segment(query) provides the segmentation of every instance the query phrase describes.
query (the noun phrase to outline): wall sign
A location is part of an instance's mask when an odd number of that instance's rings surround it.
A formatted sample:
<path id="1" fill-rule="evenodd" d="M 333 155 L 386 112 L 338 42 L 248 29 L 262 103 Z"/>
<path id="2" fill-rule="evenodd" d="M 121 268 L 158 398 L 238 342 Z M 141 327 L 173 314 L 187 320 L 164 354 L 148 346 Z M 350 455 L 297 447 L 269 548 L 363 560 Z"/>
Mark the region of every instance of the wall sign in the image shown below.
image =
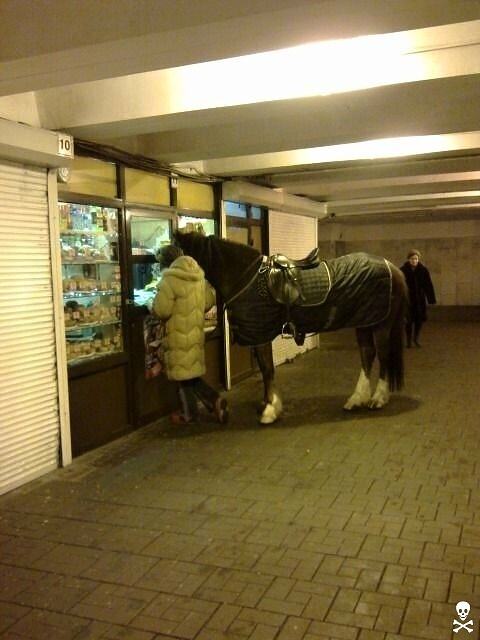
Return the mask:
<path id="1" fill-rule="evenodd" d="M 69 158 L 73 158 L 73 148 L 74 146 L 73 137 L 67 134 L 63 133 L 57 133 L 58 143 L 58 155 Z"/>

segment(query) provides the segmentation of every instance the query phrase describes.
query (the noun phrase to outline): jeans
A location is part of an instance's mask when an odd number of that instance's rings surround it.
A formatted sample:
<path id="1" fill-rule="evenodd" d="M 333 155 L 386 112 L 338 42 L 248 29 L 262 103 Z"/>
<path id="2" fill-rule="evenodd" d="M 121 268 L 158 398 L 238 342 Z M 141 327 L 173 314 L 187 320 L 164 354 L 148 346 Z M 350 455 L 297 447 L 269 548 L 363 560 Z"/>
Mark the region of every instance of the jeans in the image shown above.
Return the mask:
<path id="1" fill-rule="evenodd" d="M 219 397 L 219 393 L 215 390 L 200 377 L 188 380 L 180 381 L 178 391 L 183 415 L 188 420 L 198 418 L 198 400 L 204 405 L 208 411 L 212 412 L 215 408 L 216 402 Z"/>

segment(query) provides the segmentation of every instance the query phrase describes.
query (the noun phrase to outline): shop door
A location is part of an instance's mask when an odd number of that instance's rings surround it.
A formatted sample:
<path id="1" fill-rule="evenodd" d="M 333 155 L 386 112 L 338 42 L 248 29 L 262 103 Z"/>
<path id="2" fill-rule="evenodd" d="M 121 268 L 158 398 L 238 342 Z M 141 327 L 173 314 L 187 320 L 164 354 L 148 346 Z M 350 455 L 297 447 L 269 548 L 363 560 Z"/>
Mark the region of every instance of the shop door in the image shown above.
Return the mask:
<path id="1" fill-rule="evenodd" d="M 149 311 L 146 303 L 154 297 L 156 288 L 155 284 L 159 274 L 155 256 L 159 248 L 171 242 L 172 225 L 167 213 L 135 210 L 128 210 L 127 215 L 127 229 L 129 288 L 128 313 L 130 364 L 130 395 L 133 425 L 139 426 L 149 423 L 176 407 L 175 388 L 166 378 L 164 374 L 160 342 L 162 335 L 162 325 Z"/>
<path id="2" fill-rule="evenodd" d="M 227 215 L 226 238 L 230 240 L 251 246 L 257 249 L 262 253 L 264 245 L 264 226 L 263 221 L 264 213 L 257 207 L 251 207 L 247 205 L 226 202 L 225 207 Z M 252 374 L 255 370 L 257 365 L 251 348 L 241 346 L 240 345 L 230 342 L 230 378 L 233 385 Z"/>
<path id="3" fill-rule="evenodd" d="M 0 493 L 4 493 L 56 468 L 59 460 L 60 427 L 56 362 L 56 345 L 52 280 L 52 264 L 50 248 L 49 213 L 47 195 L 47 170 L 1 162 L 0 167 L 0 365 L 2 373 L 0 377 Z"/>

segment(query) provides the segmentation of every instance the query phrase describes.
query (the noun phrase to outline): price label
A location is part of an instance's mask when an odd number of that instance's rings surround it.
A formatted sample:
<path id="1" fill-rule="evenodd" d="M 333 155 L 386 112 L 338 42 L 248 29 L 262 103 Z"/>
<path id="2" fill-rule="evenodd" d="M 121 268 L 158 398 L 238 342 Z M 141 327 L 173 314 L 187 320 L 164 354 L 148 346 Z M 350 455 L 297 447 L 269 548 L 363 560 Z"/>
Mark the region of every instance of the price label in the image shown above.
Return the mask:
<path id="1" fill-rule="evenodd" d="M 58 155 L 69 158 L 73 158 L 73 137 L 67 134 L 63 133 L 58 133 Z"/>

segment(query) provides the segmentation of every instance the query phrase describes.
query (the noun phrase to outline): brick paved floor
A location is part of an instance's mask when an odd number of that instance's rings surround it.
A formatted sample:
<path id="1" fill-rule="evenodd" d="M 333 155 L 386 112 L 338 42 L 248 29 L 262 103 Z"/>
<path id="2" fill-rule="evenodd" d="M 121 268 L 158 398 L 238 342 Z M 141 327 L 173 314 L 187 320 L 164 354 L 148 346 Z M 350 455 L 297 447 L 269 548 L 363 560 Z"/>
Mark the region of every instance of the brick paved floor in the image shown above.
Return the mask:
<path id="1" fill-rule="evenodd" d="M 231 424 L 225 427 L 209 422 L 201 426 L 172 428 L 164 420 L 78 459 L 71 466 L 0 498 L 0 640 L 151 640 L 184 639 L 207 640 L 375 640 L 477 638 L 480 621 L 480 457 L 478 452 L 480 327 L 472 324 L 431 324 L 426 326 L 423 349 L 407 350 L 407 386 L 383 411 L 345 414 L 341 408 L 358 375 L 358 355 L 351 339 L 340 332 L 322 348 L 277 369 L 286 409 L 281 422 L 268 427 L 256 426 L 255 401 L 261 394 L 259 377 L 248 380 L 229 394 L 232 411 Z M 466 600 L 472 605 L 473 633 L 451 631 L 457 601 Z"/>

